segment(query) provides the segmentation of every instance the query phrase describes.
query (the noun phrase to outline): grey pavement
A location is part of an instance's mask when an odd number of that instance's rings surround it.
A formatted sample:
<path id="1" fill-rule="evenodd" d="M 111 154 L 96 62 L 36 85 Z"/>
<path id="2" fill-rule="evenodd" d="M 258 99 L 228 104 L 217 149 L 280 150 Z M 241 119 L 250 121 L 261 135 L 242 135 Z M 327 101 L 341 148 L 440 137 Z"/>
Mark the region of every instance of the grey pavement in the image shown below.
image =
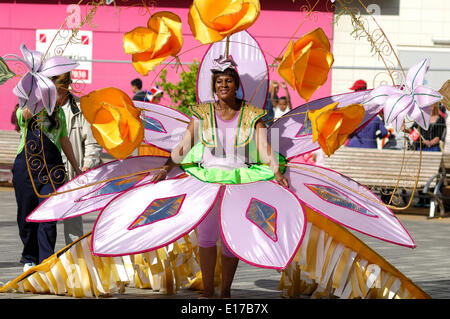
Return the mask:
<path id="1" fill-rule="evenodd" d="M 362 240 L 425 291 L 434 299 L 450 299 L 450 218 L 427 219 L 425 211 L 422 215 L 417 210 L 410 214 L 397 215 L 416 243 L 418 248 L 412 249 L 392 244 L 354 232 Z M 17 277 L 22 273 L 22 266 L 19 262 L 22 245 L 19 238 L 16 220 L 16 204 L 13 189 L 6 187 L 0 187 L 0 282 L 4 283 Z M 281 293 L 277 288 L 280 275 L 277 271 L 257 268 L 240 262 L 238 268 L 232 288 L 232 297 L 239 299 L 281 299 Z M 114 294 L 109 298 L 116 299 L 146 298 L 151 299 L 163 298 L 168 299 L 198 298 L 198 293 L 190 290 L 182 290 L 175 295 L 166 295 L 146 289 L 127 288 L 125 294 Z M 0 294 L 0 299 L 75 299 L 70 297 L 46 295 L 11 293 Z M 90 231 L 96 218 L 96 214 L 83 216 L 84 232 Z M 63 225 L 58 223 L 58 237 L 56 247 L 56 251 L 64 247 Z"/>

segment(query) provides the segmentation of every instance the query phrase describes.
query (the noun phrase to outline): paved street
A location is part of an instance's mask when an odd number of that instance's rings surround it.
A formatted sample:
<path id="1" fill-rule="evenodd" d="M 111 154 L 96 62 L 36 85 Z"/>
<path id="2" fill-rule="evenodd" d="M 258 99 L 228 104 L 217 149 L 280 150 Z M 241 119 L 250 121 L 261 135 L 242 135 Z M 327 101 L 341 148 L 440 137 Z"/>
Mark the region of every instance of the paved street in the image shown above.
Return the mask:
<path id="1" fill-rule="evenodd" d="M 410 214 L 398 216 L 417 244 L 417 248 L 411 249 L 391 244 L 363 235 L 357 234 L 360 238 L 417 284 L 433 298 L 444 299 L 450 299 L 450 218 L 434 219 L 427 219 L 425 215 Z M 16 204 L 12 188 L 0 188 L 0 282 L 4 283 L 16 277 L 22 273 L 22 266 L 19 262 L 22 245 L 19 238 L 16 220 Z M 257 299 L 261 298 L 274 299 L 280 299 L 280 292 L 277 287 L 280 276 L 275 270 L 259 269 L 240 262 L 233 286 L 232 294 L 233 298 L 242 298 Z M 198 294 L 192 291 L 184 290 L 173 296 L 168 296 L 147 290 L 127 288 L 126 293 L 122 295 L 114 294 L 111 298 L 123 299 L 136 298 L 197 298 Z M 42 299 L 46 298 L 59 299 L 70 298 L 61 296 L 9 293 L 0 295 L 0 299 Z M 64 247 L 63 230 L 62 224 L 58 224 L 58 238 L 56 251 Z M 86 232 L 91 229 L 96 216 L 84 215 L 84 227 Z"/>

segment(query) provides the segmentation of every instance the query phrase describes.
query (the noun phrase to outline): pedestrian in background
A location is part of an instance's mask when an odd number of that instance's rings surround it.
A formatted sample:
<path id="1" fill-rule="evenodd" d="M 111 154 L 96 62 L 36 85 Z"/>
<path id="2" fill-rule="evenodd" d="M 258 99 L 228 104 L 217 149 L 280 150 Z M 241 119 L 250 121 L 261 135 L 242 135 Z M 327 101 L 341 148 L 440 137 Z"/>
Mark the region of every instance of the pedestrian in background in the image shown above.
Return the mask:
<path id="1" fill-rule="evenodd" d="M 142 90 L 143 84 L 141 79 L 137 78 L 131 81 L 131 91 L 132 91 L 134 95 L 132 99 L 132 100 L 145 102 L 149 102 L 148 96 L 146 91 L 144 90 Z"/>
<path id="2" fill-rule="evenodd" d="M 102 147 L 98 144 L 93 136 L 90 125 L 83 116 L 79 106 L 80 100 L 70 92 L 69 87 L 72 82 L 70 72 L 58 78 L 55 83 L 57 87 L 61 87 L 65 89 L 65 93 L 61 98 L 62 110 L 64 111 L 68 136 L 73 148 L 75 158 L 80 167 L 82 172 L 84 172 L 99 165 L 101 161 L 101 157 Z M 83 227 L 82 216 L 72 218 L 63 220 L 65 243 L 68 245 L 83 235 Z M 76 172 L 69 163 L 66 156 L 62 153 L 62 157 L 67 173 L 67 181 L 72 179 L 77 176 Z"/>
<path id="3" fill-rule="evenodd" d="M 348 147 L 371 148 L 377 148 L 377 138 L 382 138 L 387 136 L 388 132 L 381 118 L 377 115 L 369 122 L 365 126 L 355 133 L 349 136 Z M 355 92 L 367 90 L 367 83 L 363 80 L 359 80 L 355 81 L 353 86 L 349 89 Z"/>
<path id="4" fill-rule="evenodd" d="M 17 205 L 17 221 L 19 229 L 19 235 L 24 246 L 20 262 L 24 264 L 24 272 L 54 254 L 57 233 L 56 228 L 56 221 L 39 223 L 27 222 L 26 217 L 41 203 L 46 199 L 45 195 L 51 193 L 64 184 L 65 178 L 65 170 L 60 151 L 64 152 L 77 175 L 82 172 L 79 168 L 68 136 L 64 112 L 61 107 L 61 97 L 66 94 L 67 89 L 57 86 L 57 99 L 55 109 L 50 116 L 45 110 L 34 117 L 27 107 L 17 109 L 16 115 L 21 134 L 21 139 L 16 157 L 13 166 L 13 183 Z M 50 78 L 55 83 L 64 75 Z"/>
<path id="5" fill-rule="evenodd" d="M 274 118 L 275 120 L 279 118 L 280 118 L 287 113 L 292 110 L 292 106 L 290 97 L 289 92 L 287 86 L 285 82 L 281 82 L 281 86 L 285 91 L 286 95 L 278 98 L 278 103 L 277 103 L 275 108 L 274 109 Z M 278 83 L 274 84 L 278 87 Z"/>

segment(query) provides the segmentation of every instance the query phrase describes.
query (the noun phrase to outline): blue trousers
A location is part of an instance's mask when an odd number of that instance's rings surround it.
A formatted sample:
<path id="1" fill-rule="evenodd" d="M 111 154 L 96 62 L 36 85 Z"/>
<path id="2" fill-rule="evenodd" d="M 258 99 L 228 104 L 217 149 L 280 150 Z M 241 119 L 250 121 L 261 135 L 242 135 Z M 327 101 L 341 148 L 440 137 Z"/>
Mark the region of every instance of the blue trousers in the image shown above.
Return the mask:
<path id="1" fill-rule="evenodd" d="M 27 222 L 26 217 L 46 198 L 40 198 L 36 195 L 31 183 L 28 172 L 25 160 L 17 159 L 17 157 L 13 167 L 13 182 L 17 205 L 17 222 L 19 230 L 19 235 L 24 247 L 22 252 L 21 263 L 33 263 L 38 264 L 53 254 L 55 246 L 57 233 L 56 222 L 45 222 L 41 223 Z M 37 185 L 40 194 L 45 195 L 53 192 L 52 184 L 48 183 L 44 185 Z"/>
<path id="2" fill-rule="evenodd" d="M 43 140 L 44 148 L 41 144 L 40 132 L 33 132 L 29 126 L 29 131 L 26 138 L 27 143 L 33 141 L 36 148 L 31 147 L 32 143 L 26 145 L 27 149 L 27 154 L 30 165 L 31 179 L 30 176 L 25 155 L 25 150 L 18 154 L 14 162 L 13 169 L 13 183 L 17 205 L 17 222 L 19 230 L 19 235 L 24 247 L 22 253 L 21 262 L 38 264 L 53 254 L 55 246 L 57 233 L 56 222 L 49 222 L 35 223 L 26 221 L 26 217 L 46 199 L 45 197 L 38 197 L 31 182 L 32 177 L 36 190 L 41 195 L 46 195 L 54 191 L 52 184 L 46 179 L 50 176 L 45 172 L 50 171 L 54 168 L 64 167 L 62 161 L 60 152 L 54 144 L 44 135 Z M 51 176 L 56 189 L 63 184 L 65 171 L 57 170 L 59 174 Z M 47 169 L 44 167 L 42 158 L 37 161 L 31 159 L 36 159 L 35 154 L 41 150 L 43 148 L 47 165 Z"/>

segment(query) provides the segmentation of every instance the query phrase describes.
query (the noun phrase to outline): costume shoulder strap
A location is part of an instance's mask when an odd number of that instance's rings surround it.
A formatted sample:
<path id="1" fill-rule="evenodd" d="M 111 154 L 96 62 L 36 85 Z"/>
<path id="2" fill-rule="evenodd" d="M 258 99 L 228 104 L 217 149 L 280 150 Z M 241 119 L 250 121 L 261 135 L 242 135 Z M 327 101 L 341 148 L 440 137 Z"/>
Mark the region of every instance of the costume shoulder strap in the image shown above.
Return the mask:
<path id="1" fill-rule="evenodd" d="M 208 147 L 217 147 L 216 132 L 216 126 L 214 112 L 214 108 L 212 103 L 204 103 L 206 104 L 201 104 L 190 107 L 192 114 L 200 121 L 199 130 L 199 135 L 201 138 L 203 144 Z"/>
<path id="2" fill-rule="evenodd" d="M 267 111 L 247 103 L 243 103 L 238 124 L 238 130 L 236 136 L 235 147 L 242 147 L 248 144 L 252 138 L 254 133 L 255 125 L 258 120 L 266 115 Z"/>

